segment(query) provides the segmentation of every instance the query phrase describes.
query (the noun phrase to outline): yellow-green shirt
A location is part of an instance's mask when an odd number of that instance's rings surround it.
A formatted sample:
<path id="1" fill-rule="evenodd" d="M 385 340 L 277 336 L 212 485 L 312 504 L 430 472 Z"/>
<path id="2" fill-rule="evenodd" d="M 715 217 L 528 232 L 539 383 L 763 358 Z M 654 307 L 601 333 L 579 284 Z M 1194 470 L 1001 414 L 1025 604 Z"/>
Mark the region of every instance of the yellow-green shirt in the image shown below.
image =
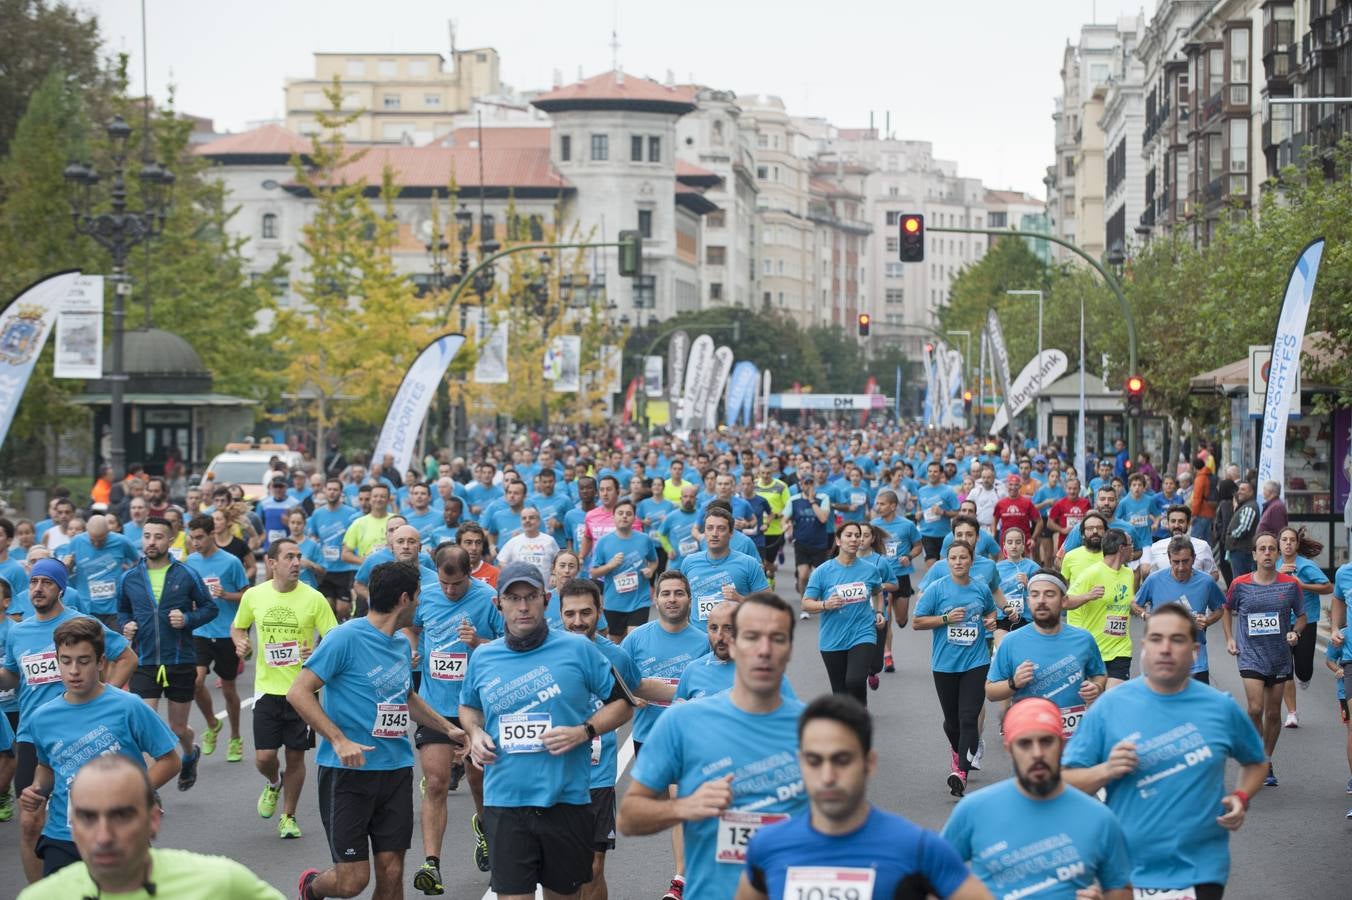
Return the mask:
<path id="1" fill-rule="evenodd" d="M 1067 624 L 1089 631 L 1094 637 L 1105 661 L 1132 656 L 1132 643 L 1130 633 L 1131 605 L 1134 595 L 1134 572 L 1125 564 L 1115 570 L 1101 561 L 1082 570 L 1070 585 L 1069 595 L 1087 594 L 1096 584 L 1105 587 L 1103 596 L 1067 613 Z"/>
<path id="2" fill-rule="evenodd" d="M 261 880 L 243 865 L 224 857 L 199 854 L 181 850 L 152 848 L 150 882 L 155 891 L 152 895 L 141 886 L 130 892 L 114 893 L 103 891 L 92 880 L 84 863 L 78 861 L 27 887 L 19 895 L 20 900 L 72 900 L 84 897 L 99 897 L 105 900 L 224 900 L 283 900 L 281 892 Z"/>
<path id="3" fill-rule="evenodd" d="M 278 592 L 271 580 L 245 590 L 233 626 L 247 631 L 251 625 L 256 625 L 259 657 L 255 670 L 255 694 L 285 695 L 302 669 L 301 651 L 314 648 L 316 630 L 322 636 L 338 625 L 329 603 L 317 590 L 299 581 L 289 593 Z M 297 661 L 284 665 L 272 664 L 268 659 L 278 657 L 291 658 Z M 287 645 L 295 643 L 294 653 Z"/>
<path id="4" fill-rule="evenodd" d="M 352 521 L 344 535 L 343 545 L 364 559 L 374 549 L 386 543 L 386 526 L 389 516 L 379 518 L 366 514 Z"/>
<path id="5" fill-rule="evenodd" d="M 168 565 L 158 568 L 152 568 L 147 565 L 147 573 L 154 597 L 157 605 L 161 598 L 169 566 Z"/>
<path id="6" fill-rule="evenodd" d="M 1068 585 L 1073 583 L 1081 572 L 1093 565 L 1102 561 L 1102 551 L 1092 551 L 1083 545 L 1066 553 L 1062 559 L 1061 572 Z"/>

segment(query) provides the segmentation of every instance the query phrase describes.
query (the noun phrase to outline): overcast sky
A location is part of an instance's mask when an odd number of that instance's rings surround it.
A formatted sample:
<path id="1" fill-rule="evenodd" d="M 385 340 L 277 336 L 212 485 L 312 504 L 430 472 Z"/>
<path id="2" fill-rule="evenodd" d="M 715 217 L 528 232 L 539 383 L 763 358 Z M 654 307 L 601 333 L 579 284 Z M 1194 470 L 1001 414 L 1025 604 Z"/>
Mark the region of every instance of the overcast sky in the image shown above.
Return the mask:
<path id="1" fill-rule="evenodd" d="M 1107 22 L 1143 7 L 1148 17 L 1156 0 L 940 0 L 687 0 L 659 3 L 630 0 L 498 0 L 476 3 L 447 3 L 430 0 L 233 0 L 224 4 L 199 0 L 146 0 L 150 92 L 160 98 L 169 83 L 177 85 L 180 110 L 215 119 L 217 130 L 242 130 L 249 121 L 282 117 L 283 78 L 313 74 L 313 51 L 442 51 L 449 47 L 448 19 L 455 19 L 458 47 L 492 46 L 500 53 L 502 80 L 518 89 L 549 87 L 558 68 L 567 82 L 610 69 L 612 25 L 618 23 L 619 59 L 626 72 L 664 80 L 666 74 L 742 94 L 774 94 L 783 98 L 791 114 L 824 116 L 839 127 L 866 127 L 871 111 L 880 130 L 889 111 L 895 137 L 933 141 L 936 156 L 957 161 L 961 175 L 981 178 L 988 187 L 1022 189 L 1042 198 L 1041 178 L 1053 155 L 1051 117 L 1063 47 L 1089 21 Z M 134 93 L 141 87 L 140 0 L 75 0 L 100 18 L 109 50 L 131 53 Z"/>

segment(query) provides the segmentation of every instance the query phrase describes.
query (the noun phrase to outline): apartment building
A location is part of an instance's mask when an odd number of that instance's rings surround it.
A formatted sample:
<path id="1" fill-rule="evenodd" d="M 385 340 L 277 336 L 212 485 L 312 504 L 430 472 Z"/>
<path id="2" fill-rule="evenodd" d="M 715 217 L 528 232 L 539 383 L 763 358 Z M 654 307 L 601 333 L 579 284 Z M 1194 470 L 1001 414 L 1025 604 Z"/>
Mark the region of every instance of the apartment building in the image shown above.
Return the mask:
<path id="1" fill-rule="evenodd" d="M 1144 160 L 1141 152 L 1144 129 L 1144 64 L 1135 52 L 1146 27 L 1144 14 L 1131 18 L 1125 17 L 1119 21 L 1113 53 L 1112 71 L 1107 84 L 1100 124 L 1104 137 L 1104 245 L 1106 256 L 1112 259 L 1126 258 L 1142 238 L 1137 231 L 1144 203 Z"/>

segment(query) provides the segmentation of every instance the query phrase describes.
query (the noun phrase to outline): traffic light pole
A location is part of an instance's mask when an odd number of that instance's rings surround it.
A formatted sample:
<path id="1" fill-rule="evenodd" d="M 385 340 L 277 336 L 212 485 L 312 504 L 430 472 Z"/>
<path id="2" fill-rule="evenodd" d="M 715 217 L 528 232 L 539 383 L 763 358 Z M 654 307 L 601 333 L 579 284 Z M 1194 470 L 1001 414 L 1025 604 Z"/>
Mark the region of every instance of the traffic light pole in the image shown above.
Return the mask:
<path id="1" fill-rule="evenodd" d="M 1130 374 L 1138 374 L 1138 347 L 1134 315 L 1117 278 L 1090 254 L 1072 242 L 1047 234 L 1006 229 L 940 227 L 929 227 L 928 231 L 940 233 L 981 234 L 989 236 L 1011 236 L 1044 240 L 1066 248 L 1078 255 L 1092 266 L 1112 291 L 1118 300 L 1127 330 L 1129 359 L 1128 364 Z M 1124 406 L 1124 418 L 1127 422 L 1128 436 L 1128 452 L 1133 465 L 1137 457 L 1139 437 L 1139 419 L 1126 414 Z M 1079 452 L 1083 453 L 1084 448 L 1079 448 Z"/>

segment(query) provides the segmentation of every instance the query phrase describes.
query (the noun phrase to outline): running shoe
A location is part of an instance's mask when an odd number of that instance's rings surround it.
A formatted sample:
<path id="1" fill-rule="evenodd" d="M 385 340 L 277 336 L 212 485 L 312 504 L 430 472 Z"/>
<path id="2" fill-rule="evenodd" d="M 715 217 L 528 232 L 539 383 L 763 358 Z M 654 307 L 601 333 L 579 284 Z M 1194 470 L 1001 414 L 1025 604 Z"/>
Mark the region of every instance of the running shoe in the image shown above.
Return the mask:
<path id="1" fill-rule="evenodd" d="M 1276 776 L 1272 765 L 1269 763 L 1268 772 L 1263 784 L 1268 787 L 1278 787 L 1278 780 Z"/>
<path id="2" fill-rule="evenodd" d="M 880 681 L 877 674 L 870 674 L 867 678 L 867 682 L 870 689 L 875 691 L 879 689 Z"/>
<path id="3" fill-rule="evenodd" d="M 955 751 L 951 751 L 951 772 L 956 773 L 960 771 L 960 764 L 958 755 Z"/>
<path id="4" fill-rule="evenodd" d="M 448 792 L 453 792 L 457 790 L 460 783 L 466 773 L 465 766 L 460 762 L 454 762 L 451 767 L 448 789 Z"/>
<path id="5" fill-rule="evenodd" d="M 281 788 L 280 784 L 275 786 L 266 783 L 257 803 L 257 809 L 259 816 L 266 819 L 272 817 L 275 812 Z"/>
<path id="6" fill-rule="evenodd" d="M 886 652 L 884 658 L 884 672 L 891 673 L 896 672 L 893 656 L 891 652 Z"/>
<path id="7" fill-rule="evenodd" d="M 413 881 L 414 887 L 425 895 L 444 895 L 444 887 L 439 869 L 431 860 L 426 860 L 415 874 Z"/>
<path id="8" fill-rule="evenodd" d="M 308 869 L 301 874 L 298 881 L 298 891 L 297 896 L 298 900 L 312 900 L 312 896 L 309 889 L 314 880 L 318 878 L 321 873 L 316 869 Z"/>
<path id="9" fill-rule="evenodd" d="M 1346 789 L 1346 794 L 1352 795 L 1352 778 L 1350 778 L 1347 784 Z"/>
<path id="10" fill-rule="evenodd" d="M 948 774 L 946 782 L 949 790 L 952 796 L 960 798 L 964 795 L 967 777 L 965 773 L 959 771 Z"/>
<path id="11" fill-rule="evenodd" d="M 196 784 L 198 764 L 202 755 L 200 746 L 194 745 L 192 755 L 183 761 L 178 779 L 177 785 L 178 791 L 188 791 Z"/>
<path id="12" fill-rule="evenodd" d="M 1310 681 L 1306 680 L 1306 681 L 1297 680 L 1298 687 L 1302 690 L 1307 690 L 1310 685 Z"/>
<path id="13" fill-rule="evenodd" d="M 676 876 L 671 879 L 667 892 L 662 896 L 661 900 L 682 900 L 685 880 L 682 876 Z"/>
<path id="14" fill-rule="evenodd" d="M 243 751 L 242 738 L 237 737 L 229 739 L 226 760 L 228 762 L 240 762 L 243 758 Z"/>
<path id="15" fill-rule="evenodd" d="M 14 799 L 12 791 L 8 786 L 1 794 L 0 792 L 0 822 L 7 822 L 11 820 L 13 816 L 14 806 Z M 1352 793 L 1352 781 L 1348 784 L 1350 788 L 1349 793 Z"/>
<path id="16" fill-rule="evenodd" d="M 295 817 L 284 813 L 280 817 L 278 824 L 278 833 L 280 838 L 285 839 L 293 839 L 300 838 L 302 834 Z"/>
<path id="17" fill-rule="evenodd" d="M 1345 816 L 1346 819 L 1352 819 L 1352 809 L 1349 809 Z"/>
<path id="18" fill-rule="evenodd" d="M 981 771 L 981 765 L 984 755 L 985 746 L 984 739 L 980 739 L 978 745 L 976 752 L 971 757 L 969 761 L 969 767 L 973 770 Z"/>
<path id="19" fill-rule="evenodd" d="M 1299 726 L 1298 715 L 1296 711 L 1290 711 L 1286 717 L 1284 724 L 1284 728 L 1298 728 Z"/>
<path id="20" fill-rule="evenodd" d="M 802 611 L 800 614 L 800 620 L 807 620 L 810 618 L 810 614 L 806 611 Z"/>
<path id="21" fill-rule="evenodd" d="M 223 726 L 223 722 L 219 719 L 215 721 L 214 726 L 209 726 L 203 735 L 201 746 L 203 756 L 209 756 L 213 755 L 216 748 L 217 740 Z"/>
<path id="22" fill-rule="evenodd" d="M 472 816 L 471 821 L 472 830 L 475 840 L 474 858 L 477 866 L 481 872 L 487 872 L 491 869 L 487 839 L 482 830 L 477 813 Z"/>

